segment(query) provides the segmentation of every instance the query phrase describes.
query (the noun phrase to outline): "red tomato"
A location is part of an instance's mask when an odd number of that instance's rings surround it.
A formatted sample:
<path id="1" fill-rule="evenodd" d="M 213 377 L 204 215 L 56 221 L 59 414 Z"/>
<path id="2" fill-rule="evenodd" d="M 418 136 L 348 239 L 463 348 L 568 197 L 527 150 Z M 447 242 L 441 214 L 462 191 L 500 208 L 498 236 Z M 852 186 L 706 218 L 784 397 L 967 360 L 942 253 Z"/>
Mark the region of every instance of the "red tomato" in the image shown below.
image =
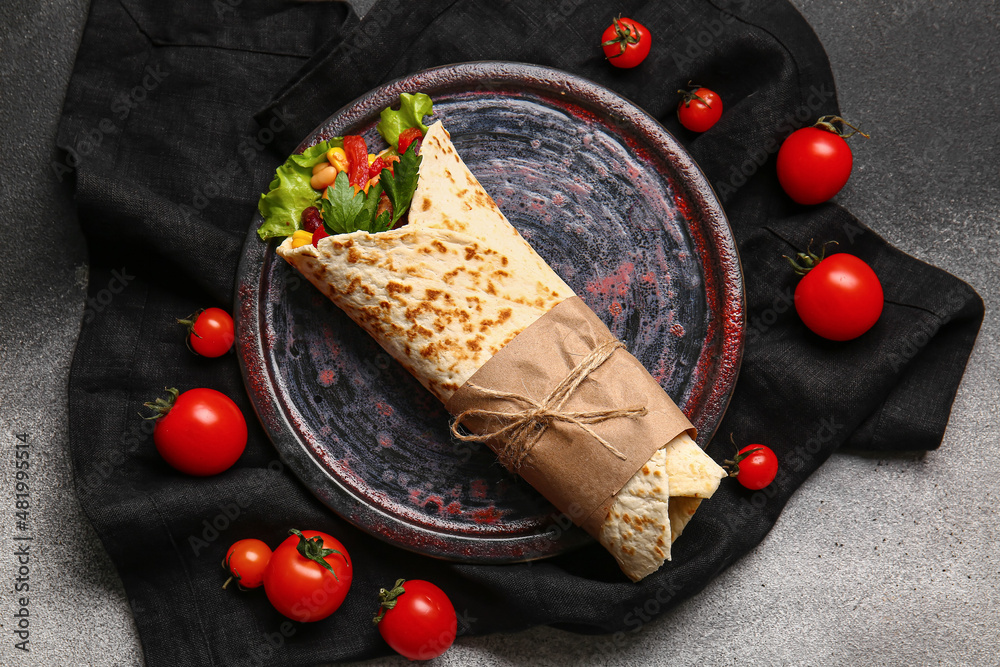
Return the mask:
<path id="1" fill-rule="evenodd" d="M 153 435 L 157 450 L 167 463 L 179 471 L 198 476 L 214 475 L 230 468 L 243 453 L 247 440 L 247 427 L 245 419 L 238 406 L 227 396 L 215 390 L 206 388 L 196 388 L 180 394 L 177 389 L 170 388 L 168 398 L 144 404 L 160 413 L 151 419 L 158 419 Z"/>
<path id="2" fill-rule="evenodd" d="M 311 530 L 303 531 L 292 529 L 290 537 L 283 541 L 273 553 L 264 574 L 264 588 L 269 601 L 279 612 L 291 619 L 302 622 L 314 622 L 326 618 L 340 607 L 348 592 L 353 578 L 353 570 L 347 551 L 339 541 L 325 533 Z"/>
<path id="3" fill-rule="evenodd" d="M 794 302 L 796 310 L 805 325 L 816 334 L 829 340 L 842 341 L 854 339 L 868 331 L 880 317 L 884 303 L 883 289 L 877 276 L 870 266 L 857 257 L 844 253 L 834 254 L 824 259 L 808 253 L 813 259 L 805 262 L 807 272 L 795 289 Z"/>
<path id="4" fill-rule="evenodd" d="M 415 151 L 419 153 L 420 146 L 423 135 L 419 127 L 414 127 L 407 129 L 400 133 L 397 143 L 397 151 L 401 156 L 405 153 L 411 144 L 416 143 Z"/>
<path id="5" fill-rule="evenodd" d="M 605 55 L 611 64 L 619 68 L 631 68 L 640 64 L 649 54 L 651 46 L 651 35 L 645 26 L 631 19 L 619 17 L 613 20 L 612 24 L 606 28 L 601 37 L 601 45 Z"/>
<path id="6" fill-rule="evenodd" d="M 237 541 L 228 550 L 223 565 L 232 575 L 223 586 L 224 589 L 235 578 L 241 588 L 250 589 L 260 587 L 263 583 L 263 575 L 272 554 L 271 548 L 261 540 L 251 538 Z"/>
<path id="7" fill-rule="evenodd" d="M 721 116 L 723 111 L 722 99 L 713 91 L 702 86 L 691 91 L 679 90 L 683 97 L 677 108 L 678 118 L 682 125 L 687 129 L 694 132 L 704 132 L 714 126 Z"/>
<path id="8" fill-rule="evenodd" d="M 366 143 L 363 137 L 356 135 L 348 135 L 343 138 L 343 148 L 347 157 L 349 168 L 348 175 L 350 185 L 359 187 L 363 187 L 365 183 L 369 180 L 368 175 L 369 166 L 368 159 L 368 151 Z"/>
<path id="9" fill-rule="evenodd" d="M 757 490 L 767 487 L 775 478 L 778 468 L 778 462 L 775 453 L 768 447 L 758 444 L 751 444 L 739 450 L 734 461 L 735 471 L 731 476 L 735 475 L 740 484 L 748 489 Z"/>
<path id="10" fill-rule="evenodd" d="M 200 310 L 186 319 L 177 319 L 178 323 L 186 326 L 189 332 L 188 341 L 189 347 L 197 354 L 207 357 L 219 357 L 229 351 L 234 341 L 234 325 L 232 317 L 225 311 L 219 308 L 213 307 Z"/>
<path id="11" fill-rule="evenodd" d="M 374 619 L 384 640 L 398 653 L 411 660 L 426 660 L 440 656 L 453 644 L 457 631 L 457 619 L 453 605 L 445 593 L 437 586 L 427 581 L 398 579 L 392 591 L 381 590 L 379 596 L 380 606 L 379 615 Z"/>
<path id="12" fill-rule="evenodd" d="M 779 182 L 787 194 L 797 203 L 807 205 L 822 203 L 836 195 L 848 181 L 853 165 L 853 154 L 845 139 L 855 133 L 868 136 L 836 116 L 824 116 L 818 120 L 815 126 L 799 129 L 786 138 L 779 149 L 776 165 Z M 830 123 L 840 121 L 855 131 L 845 135 Z"/>
<path id="13" fill-rule="evenodd" d="M 325 226 L 321 224 L 317 227 L 313 233 L 312 242 L 312 246 L 318 246 L 318 242 L 323 238 L 331 235 L 326 231 Z"/>

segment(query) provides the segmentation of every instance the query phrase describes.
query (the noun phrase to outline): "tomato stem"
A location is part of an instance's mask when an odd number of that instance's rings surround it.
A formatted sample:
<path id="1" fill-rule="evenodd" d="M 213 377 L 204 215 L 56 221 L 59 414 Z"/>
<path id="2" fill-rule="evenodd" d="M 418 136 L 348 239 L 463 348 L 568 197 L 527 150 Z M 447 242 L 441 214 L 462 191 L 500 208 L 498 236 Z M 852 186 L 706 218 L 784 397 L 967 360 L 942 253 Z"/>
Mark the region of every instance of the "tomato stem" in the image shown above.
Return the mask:
<path id="1" fill-rule="evenodd" d="M 296 547 L 300 555 L 319 564 L 329 571 L 339 582 L 339 578 L 333 568 L 324 558 L 333 553 L 343 556 L 343 553 L 335 549 L 330 549 L 324 548 L 322 537 L 317 535 L 312 538 L 307 538 L 298 530 L 293 528 L 289 530 L 289 535 L 295 535 L 299 537 L 299 542 Z"/>
<path id="2" fill-rule="evenodd" d="M 225 582 L 222 587 L 224 589 L 235 579 L 239 588 L 242 590 L 247 590 L 242 587 L 239 582 L 241 581 L 241 576 L 237 570 L 232 568 L 231 563 L 231 559 L 232 553 L 228 553 L 222 563 L 222 567 L 231 573 L 231 575 Z"/>
<path id="3" fill-rule="evenodd" d="M 194 327 L 197 318 L 206 310 L 203 308 L 196 311 L 196 312 L 184 319 L 176 319 L 177 323 L 186 327 L 189 335 L 193 335 L 196 337 L 201 338 L 203 337 L 195 332 Z M 190 350 L 190 343 L 189 348 Z"/>
<path id="4" fill-rule="evenodd" d="M 700 86 L 696 86 L 689 90 L 678 89 L 677 92 L 682 95 L 682 102 L 686 108 L 689 108 L 692 101 L 697 100 L 709 108 L 711 108 L 711 104 L 706 100 L 695 93 L 702 87 Z M 689 86 L 693 85 L 689 81 Z"/>
<path id="5" fill-rule="evenodd" d="M 739 447 L 735 442 L 731 432 L 730 439 L 737 452 L 733 459 L 728 459 L 723 461 L 723 468 L 727 470 L 729 477 L 738 477 L 740 472 L 739 463 L 751 455 L 755 453 L 763 450 L 763 447 L 757 447 L 749 450 L 741 454 L 739 452 Z"/>
<path id="6" fill-rule="evenodd" d="M 144 407 L 150 408 L 157 413 L 152 416 L 143 416 L 144 419 L 151 420 L 159 419 L 169 413 L 180 393 L 177 388 L 164 388 L 169 394 L 167 398 L 158 398 L 153 402 L 149 402 L 143 403 Z"/>
<path id="7" fill-rule="evenodd" d="M 870 136 L 862 131 L 857 127 L 841 117 L 833 115 L 821 116 L 814 125 L 814 127 L 828 131 L 837 135 L 845 139 L 858 134 L 866 138 L 870 138 Z M 843 130 L 836 128 L 832 123 L 838 122 L 851 128 L 851 132 L 845 134 Z"/>
<path id="8" fill-rule="evenodd" d="M 620 52 L 608 58 L 619 57 L 625 53 L 628 44 L 639 44 L 640 38 L 638 30 L 621 23 L 621 15 L 612 20 L 615 27 L 616 38 L 602 42 L 602 46 L 612 46 L 616 44 L 620 45 Z"/>
<path id="9" fill-rule="evenodd" d="M 810 239 L 807 249 L 805 253 L 800 252 L 796 253 L 797 261 L 786 255 L 783 255 L 797 274 L 801 276 L 805 275 L 817 265 L 825 259 L 826 246 L 830 244 L 838 245 L 838 242 L 833 240 L 825 242 L 821 248 L 819 256 L 812 252 L 811 247 L 814 239 Z"/>
<path id="10" fill-rule="evenodd" d="M 380 606 L 378 614 L 373 619 L 373 624 L 377 625 L 384 617 L 386 612 L 394 608 L 397 602 L 397 598 L 405 592 L 403 586 L 405 579 L 400 578 L 395 583 L 392 589 L 387 591 L 385 588 L 380 589 L 379 594 L 379 598 Z"/>

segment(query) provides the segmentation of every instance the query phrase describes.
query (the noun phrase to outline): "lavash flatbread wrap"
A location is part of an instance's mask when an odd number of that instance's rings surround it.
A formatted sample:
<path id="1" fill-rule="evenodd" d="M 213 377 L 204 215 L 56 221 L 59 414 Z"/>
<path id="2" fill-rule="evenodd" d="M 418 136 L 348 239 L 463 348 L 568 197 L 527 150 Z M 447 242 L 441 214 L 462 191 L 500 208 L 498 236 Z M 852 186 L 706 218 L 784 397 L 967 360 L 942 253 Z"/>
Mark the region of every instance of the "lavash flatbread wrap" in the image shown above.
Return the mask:
<path id="1" fill-rule="evenodd" d="M 573 291 L 516 231 L 461 159 L 440 121 L 428 128 L 420 150 L 419 178 L 405 226 L 374 234 L 362 231 L 325 237 L 315 245 L 294 247 L 290 237 L 276 251 L 354 320 L 446 406 L 461 389 L 463 397 L 476 373 L 534 324 L 532 332 L 554 315 L 553 309 L 579 303 Z M 652 455 L 631 462 L 630 472 L 590 517 L 570 517 L 587 528 L 616 559 L 626 575 L 636 581 L 657 570 L 670 556 L 670 544 L 681 534 L 702 499 L 711 497 L 726 472 L 704 453 L 683 428 L 645 445 Z M 604 428 L 589 422 L 572 435 L 572 445 L 592 440 L 590 429 Z M 620 425 L 632 422 L 631 413 L 612 419 Z"/>

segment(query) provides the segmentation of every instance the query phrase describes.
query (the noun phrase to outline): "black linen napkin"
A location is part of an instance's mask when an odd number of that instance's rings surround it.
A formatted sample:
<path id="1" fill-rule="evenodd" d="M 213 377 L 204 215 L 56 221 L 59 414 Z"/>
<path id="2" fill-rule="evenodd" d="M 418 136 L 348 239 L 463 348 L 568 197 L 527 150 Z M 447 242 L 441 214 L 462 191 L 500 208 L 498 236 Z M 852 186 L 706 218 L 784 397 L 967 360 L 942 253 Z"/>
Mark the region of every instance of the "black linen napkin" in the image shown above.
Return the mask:
<path id="1" fill-rule="evenodd" d="M 833 79 L 823 50 L 803 18 L 785 1 L 533 2 L 526 0 L 384 0 L 360 22 L 345 4 L 268 2 L 160 3 L 149 0 L 93 0 L 58 136 L 64 152 L 52 165 L 55 176 L 73 184 L 91 259 L 88 303 L 70 380 L 70 431 L 77 495 L 124 580 L 149 665 L 291 665 L 370 657 L 389 652 L 370 623 L 376 591 L 401 576 L 433 580 L 450 594 L 460 615 L 460 634 L 481 634 L 546 624 L 586 633 L 634 630 L 636 606 L 660 613 L 701 590 L 707 582 L 762 539 L 795 489 L 838 447 L 910 450 L 937 448 L 984 310 L 978 295 L 960 280 L 897 251 L 836 204 L 798 207 L 780 192 L 773 166 L 777 145 L 791 130 L 838 111 Z M 630 583 L 599 545 L 534 564 L 499 566 L 456 565 L 404 553 L 361 533 L 325 509 L 284 467 L 252 414 L 234 357 L 201 360 L 188 353 L 174 320 L 208 304 L 231 308 L 236 265 L 257 198 L 286 154 L 330 113 L 380 83 L 429 66 L 488 58 L 555 66 L 603 84 L 646 109 L 686 145 L 720 195 L 739 244 L 746 282 L 747 341 L 741 373 L 728 413 L 708 451 L 718 461 L 730 455 L 729 432 L 740 442 L 765 441 L 779 454 L 782 472 L 770 487 L 754 494 L 728 482 L 702 507 L 674 549 L 674 561 L 638 584 Z M 257 537 L 276 547 L 290 526 L 319 528 L 338 536 L 353 556 L 356 578 L 342 610 L 319 624 L 292 624 L 274 611 L 262 595 L 220 590 L 223 551 L 238 538 Z M 152 447 L 151 424 L 135 414 L 165 386 L 217 388 L 236 400 L 251 426 L 247 451 L 233 469 L 207 480 L 184 477 L 164 464 Z M 810 239 L 834 240 L 872 265 L 886 289 L 886 309 L 873 330 L 849 344 L 827 342 L 806 331 L 789 304 L 796 280 L 781 255 L 805 249 Z M 649 59 L 635 70 L 616 70 L 605 62 L 597 46 L 600 31 L 619 12 L 648 26 L 656 36 Z M 675 121 L 676 91 L 692 79 L 719 92 L 727 108 L 720 123 L 702 136 L 689 133 Z"/>

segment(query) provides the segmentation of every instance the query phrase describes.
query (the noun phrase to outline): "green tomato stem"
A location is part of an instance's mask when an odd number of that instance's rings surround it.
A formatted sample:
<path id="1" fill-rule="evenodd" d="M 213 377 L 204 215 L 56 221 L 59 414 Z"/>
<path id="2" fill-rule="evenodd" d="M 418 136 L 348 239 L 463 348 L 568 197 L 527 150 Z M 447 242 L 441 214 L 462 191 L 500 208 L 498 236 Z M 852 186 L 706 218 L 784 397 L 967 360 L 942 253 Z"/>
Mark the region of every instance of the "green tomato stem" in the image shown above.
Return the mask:
<path id="1" fill-rule="evenodd" d="M 319 564 L 329 571 L 339 582 L 339 578 L 333 568 L 324 558 L 333 553 L 343 556 L 341 552 L 335 549 L 324 548 L 322 539 L 319 535 L 312 538 L 307 538 L 298 530 L 293 528 L 289 530 L 289 534 L 298 536 L 299 542 L 296 547 L 300 555 Z"/>
<path id="2" fill-rule="evenodd" d="M 384 588 L 380 589 L 379 594 L 379 599 L 380 605 L 378 613 L 373 619 L 373 624 L 376 625 L 382 620 L 387 612 L 395 607 L 397 602 L 397 598 L 405 592 L 403 585 L 406 581 L 400 577 L 395 583 L 392 589 L 388 590 Z"/>

